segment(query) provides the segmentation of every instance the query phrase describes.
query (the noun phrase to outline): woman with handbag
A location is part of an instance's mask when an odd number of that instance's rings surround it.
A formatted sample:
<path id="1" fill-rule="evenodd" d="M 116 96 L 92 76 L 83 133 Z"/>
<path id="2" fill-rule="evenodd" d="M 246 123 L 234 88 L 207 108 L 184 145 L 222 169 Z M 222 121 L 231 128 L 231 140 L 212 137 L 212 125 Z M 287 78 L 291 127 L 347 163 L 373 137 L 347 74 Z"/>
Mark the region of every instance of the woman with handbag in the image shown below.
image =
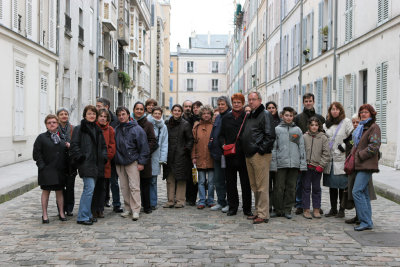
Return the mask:
<path id="1" fill-rule="evenodd" d="M 213 125 L 212 123 L 213 111 L 210 106 L 207 105 L 202 107 L 199 112 L 200 121 L 196 121 L 192 130 L 194 139 L 194 144 L 191 157 L 193 165 L 196 166 L 198 173 L 198 190 L 199 200 L 197 204 L 197 209 L 203 209 L 207 206 L 210 207 L 214 206 L 214 184 L 213 179 L 214 175 L 213 164 L 213 160 L 208 149 L 208 144 Z M 208 182 L 208 188 L 207 186 L 208 195 L 206 199 L 206 178 Z"/>
<path id="2" fill-rule="evenodd" d="M 340 207 L 338 212 L 337 202 L 338 204 L 338 197 L 341 204 L 344 190 L 347 186 L 347 176 L 344 170 L 344 164 L 346 157 L 345 151 L 346 147 L 343 140 L 347 138 L 353 129 L 350 119 L 346 118 L 342 104 L 338 102 L 333 102 L 328 109 L 327 119 L 323 127 L 329 139 L 330 161 L 324 170 L 323 181 L 323 185 L 329 187 L 330 200 L 331 208 L 329 213 L 325 214 L 325 217 L 332 217 L 343 218 L 345 215 L 345 210 Z"/>
<path id="3" fill-rule="evenodd" d="M 378 164 L 379 158 L 379 150 L 381 143 L 381 131 L 378 125 L 375 123 L 377 114 L 374 108 L 369 104 L 364 104 L 359 109 L 360 123 L 354 131 L 353 134 L 353 140 L 354 146 L 352 150 L 354 157 L 354 162 L 355 180 L 352 192 L 356 210 L 357 216 L 360 221 L 360 225 L 355 227 L 354 230 L 359 231 L 368 230 L 373 228 L 372 216 L 372 212 L 368 187 L 368 183 L 372 180 L 372 174 L 375 172 L 379 172 Z"/>
<path id="4" fill-rule="evenodd" d="M 232 111 L 227 114 L 222 120 L 221 131 L 219 137 L 219 143 L 225 144 L 223 147 L 226 160 L 226 167 L 225 172 L 227 191 L 227 197 L 229 209 L 227 213 L 228 216 L 236 215 L 239 205 L 239 196 L 237 188 L 237 173 L 239 173 L 242 196 L 243 213 L 247 216 L 253 216 L 251 209 L 252 197 L 250 183 L 246 165 L 245 156 L 241 146 L 237 141 L 241 134 L 247 117 L 247 114 L 244 109 L 245 99 L 241 93 L 236 93 L 231 97 L 232 105 Z M 232 155 L 232 148 L 234 148 L 235 153 Z"/>

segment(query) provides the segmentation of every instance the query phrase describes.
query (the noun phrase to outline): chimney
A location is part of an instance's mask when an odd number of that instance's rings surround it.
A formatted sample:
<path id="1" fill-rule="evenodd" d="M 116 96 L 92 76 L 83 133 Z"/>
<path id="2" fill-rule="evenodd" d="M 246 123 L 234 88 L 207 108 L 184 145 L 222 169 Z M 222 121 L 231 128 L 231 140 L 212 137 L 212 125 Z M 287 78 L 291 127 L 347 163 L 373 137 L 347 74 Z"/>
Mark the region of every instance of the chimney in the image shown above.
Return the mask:
<path id="1" fill-rule="evenodd" d="M 210 48 L 210 31 L 208 31 L 208 45 Z"/>

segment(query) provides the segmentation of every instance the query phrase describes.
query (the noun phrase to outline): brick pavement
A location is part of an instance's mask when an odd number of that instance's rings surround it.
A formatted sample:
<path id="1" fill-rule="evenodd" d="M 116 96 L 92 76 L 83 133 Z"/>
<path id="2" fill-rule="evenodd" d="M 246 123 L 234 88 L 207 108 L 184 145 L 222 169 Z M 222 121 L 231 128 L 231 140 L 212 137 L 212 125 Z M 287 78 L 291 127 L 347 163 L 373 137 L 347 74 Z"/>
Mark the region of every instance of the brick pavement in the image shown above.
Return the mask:
<path id="1" fill-rule="evenodd" d="M 50 225 L 41 225 L 40 189 L 37 188 L 10 201 L 0 204 L 0 265 L 92 265 L 119 266 L 123 265 L 144 266 L 310 266 L 331 265 L 400 266 L 400 247 L 382 247 L 362 246 L 344 231 L 353 231 L 352 226 L 344 224 L 343 219 L 327 218 L 308 220 L 296 215 L 291 221 L 284 218 L 271 219 L 268 224 L 252 225 L 239 210 L 237 216 L 229 217 L 220 212 L 213 212 L 208 209 L 198 210 L 194 207 L 186 207 L 182 209 L 167 209 L 159 208 L 150 215 L 142 214 L 138 222 L 123 218 L 106 208 L 105 218 L 91 226 L 76 225 L 77 204 L 73 216 L 68 222 L 57 221 L 54 192 L 52 193 L 49 207 Z M 382 198 L 372 202 L 375 232 L 400 232 L 400 205 Z M 160 205 L 166 200 L 165 182 L 159 179 Z M 322 208 L 327 211 L 329 206 L 328 192 L 324 187 Z M 77 177 L 77 203 L 79 200 L 82 184 Z M 347 217 L 354 217 L 354 211 L 347 212 Z"/>

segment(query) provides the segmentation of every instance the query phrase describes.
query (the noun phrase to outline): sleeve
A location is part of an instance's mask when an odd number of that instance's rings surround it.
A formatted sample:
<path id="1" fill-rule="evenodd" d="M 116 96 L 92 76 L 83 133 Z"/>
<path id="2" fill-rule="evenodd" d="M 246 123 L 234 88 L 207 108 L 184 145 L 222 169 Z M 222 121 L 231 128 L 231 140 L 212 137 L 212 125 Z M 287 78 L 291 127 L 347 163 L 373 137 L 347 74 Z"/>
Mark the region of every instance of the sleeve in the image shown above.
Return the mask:
<path id="1" fill-rule="evenodd" d="M 80 161 L 84 156 L 83 154 L 82 156 L 80 145 L 81 147 L 80 140 L 80 135 L 79 130 L 80 132 L 80 127 L 75 127 L 72 134 L 70 148 L 69 153 L 70 151 L 70 156 L 73 161 Z"/>
<path id="2" fill-rule="evenodd" d="M 101 134 L 98 136 L 100 136 L 101 148 L 103 159 L 105 164 L 108 160 L 107 146 L 105 141 L 104 136 L 101 131 Z M 100 129 L 99 129 L 100 131 L 102 130 Z"/>
<path id="3" fill-rule="evenodd" d="M 327 136 L 323 136 L 322 153 L 320 162 L 320 166 L 325 169 L 330 159 L 329 142 L 328 138 Z"/>
<path id="4" fill-rule="evenodd" d="M 192 151 L 194 141 L 193 140 L 193 136 L 192 132 L 190 128 L 190 124 L 188 123 L 186 123 L 184 127 L 185 127 L 184 129 L 185 147 L 184 147 L 187 151 L 191 152 L 191 149 Z"/>
<path id="5" fill-rule="evenodd" d="M 362 162 L 374 156 L 378 153 L 379 153 L 379 149 L 381 144 L 381 131 L 378 125 L 375 124 L 376 126 L 374 130 L 368 137 L 368 143 L 367 147 L 359 151 L 358 150 L 358 155 Z"/>
<path id="6" fill-rule="evenodd" d="M 192 130 L 193 140 L 193 148 L 191 152 L 191 159 L 194 160 L 192 159 L 197 159 L 198 156 L 196 152 L 197 150 L 197 145 L 198 145 L 196 141 L 195 139 L 194 141 L 195 132 L 197 129 L 197 128 L 195 125 Z"/>
<path id="7" fill-rule="evenodd" d="M 353 126 L 350 119 L 345 119 L 344 125 L 343 125 L 345 128 L 345 134 L 347 138 L 350 134 L 351 134 L 353 130 Z M 342 149 L 346 149 L 346 144 L 345 142 L 346 138 L 342 140 L 341 146 L 344 148 Z"/>
<path id="8" fill-rule="evenodd" d="M 164 125 L 161 131 L 159 140 L 160 146 L 160 155 L 159 162 L 167 162 L 168 150 L 168 131 L 166 126 Z"/>
<path id="9" fill-rule="evenodd" d="M 149 147 L 150 151 L 150 155 L 151 154 L 157 149 L 157 141 L 152 123 L 148 122 L 147 128 L 146 130 L 146 134 Z"/>
<path id="10" fill-rule="evenodd" d="M 277 145 L 278 139 L 275 139 L 273 146 L 272 153 L 272 158 L 270 164 L 270 171 L 277 171 Z"/>
<path id="11" fill-rule="evenodd" d="M 42 156 L 42 148 L 41 135 L 39 135 L 36 139 L 34 143 L 33 152 L 33 160 L 36 161 L 36 164 L 39 169 L 39 170 L 44 168 L 46 165 Z"/>
<path id="12" fill-rule="evenodd" d="M 273 118 L 270 112 L 266 111 L 265 111 L 263 116 L 264 120 L 264 130 L 263 128 L 264 133 L 264 137 L 261 144 L 260 143 L 259 152 L 260 154 L 271 153 L 276 136 L 275 135 L 275 129 L 273 121 Z"/>
<path id="13" fill-rule="evenodd" d="M 307 171 L 307 165 L 306 160 L 304 140 L 302 132 L 300 128 L 298 129 L 300 138 L 299 145 L 300 163 L 300 170 L 303 171 Z"/>
<path id="14" fill-rule="evenodd" d="M 115 133 L 114 129 L 110 126 L 109 129 L 109 142 L 107 148 L 107 156 L 109 160 L 112 160 L 114 158 L 116 151 L 115 134 Z"/>
<path id="15" fill-rule="evenodd" d="M 138 163 L 142 165 L 146 165 L 147 164 L 150 157 L 150 149 L 147 141 L 147 137 L 146 134 L 143 129 L 139 126 L 136 127 L 136 131 L 137 143 L 139 157 L 138 158 Z"/>
<path id="16" fill-rule="evenodd" d="M 218 143 L 221 144 L 221 148 L 225 143 L 225 127 L 226 123 L 224 123 L 224 119 L 222 119 L 221 122 L 221 128 L 220 132 L 218 136 Z"/>

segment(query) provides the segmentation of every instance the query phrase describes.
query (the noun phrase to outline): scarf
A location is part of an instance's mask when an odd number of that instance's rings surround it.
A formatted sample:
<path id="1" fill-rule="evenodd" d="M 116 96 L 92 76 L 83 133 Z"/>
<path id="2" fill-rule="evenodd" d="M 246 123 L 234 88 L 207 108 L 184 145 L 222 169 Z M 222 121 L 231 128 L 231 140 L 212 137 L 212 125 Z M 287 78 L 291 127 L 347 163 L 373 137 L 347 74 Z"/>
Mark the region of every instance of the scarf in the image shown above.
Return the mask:
<path id="1" fill-rule="evenodd" d="M 58 134 L 58 132 L 50 132 L 49 130 L 50 136 L 54 144 L 59 144 L 60 142 L 60 138 Z"/>
<path id="2" fill-rule="evenodd" d="M 134 119 L 138 122 L 142 119 L 148 115 L 144 114 L 142 116 L 137 119 Z"/>
<path id="3" fill-rule="evenodd" d="M 372 120 L 372 118 L 368 118 L 367 120 L 361 121 L 360 122 L 358 126 L 354 131 L 352 135 L 353 140 L 355 148 L 356 147 L 357 147 L 361 139 L 363 133 L 364 127 L 364 125 L 368 123 L 368 122 Z"/>
<path id="4" fill-rule="evenodd" d="M 330 128 L 332 125 L 336 125 L 340 123 L 343 120 L 338 117 L 335 118 L 331 117 L 329 118 L 331 119 L 326 120 L 325 124 L 327 128 Z"/>
<path id="5" fill-rule="evenodd" d="M 243 110 L 243 109 L 239 111 L 236 111 L 232 109 L 232 113 L 235 119 L 239 119 L 237 118 L 242 114 Z"/>
<path id="6" fill-rule="evenodd" d="M 67 122 L 65 126 L 66 127 L 62 127 L 61 123 L 60 125 L 59 123 L 59 132 L 62 133 L 63 137 L 66 141 L 66 142 L 70 142 L 71 138 L 71 125 L 67 120 Z"/>

